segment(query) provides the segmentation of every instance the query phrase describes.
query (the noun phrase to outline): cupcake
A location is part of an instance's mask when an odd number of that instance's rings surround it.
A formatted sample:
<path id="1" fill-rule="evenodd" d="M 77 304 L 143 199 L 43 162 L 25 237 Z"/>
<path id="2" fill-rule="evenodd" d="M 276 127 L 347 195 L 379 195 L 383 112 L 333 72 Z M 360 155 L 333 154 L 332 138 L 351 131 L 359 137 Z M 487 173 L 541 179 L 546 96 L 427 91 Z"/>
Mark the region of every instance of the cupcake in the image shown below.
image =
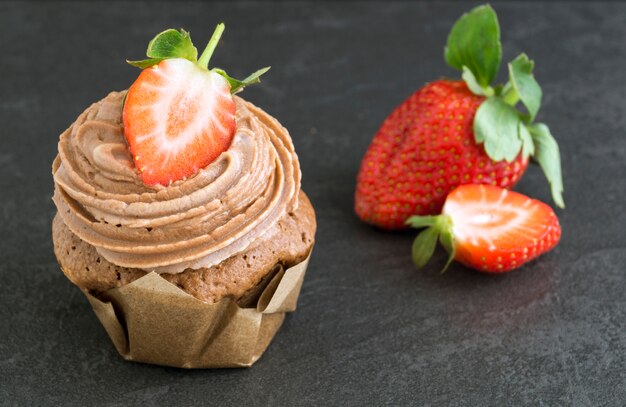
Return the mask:
<path id="1" fill-rule="evenodd" d="M 249 366 L 259 358 L 282 323 L 285 312 L 293 312 L 313 245 L 316 226 L 314 209 L 300 186 L 301 170 L 289 133 L 274 117 L 234 94 L 258 80 L 267 67 L 241 81 L 229 77 L 223 70 L 206 68 L 224 27 L 220 23 L 200 59 L 186 31 L 166 30 L 150 41 L 147 60 L 130 62 L 144 70 L 128 91 L 114 92 L 89 107 L 60 137 L 57 156 L 53 163 L 54 201 L 58 211 L 52 226 L 55 253 L 64 275 L 84 292 L 120 354 L 129 360 L 188 368 Z"/>

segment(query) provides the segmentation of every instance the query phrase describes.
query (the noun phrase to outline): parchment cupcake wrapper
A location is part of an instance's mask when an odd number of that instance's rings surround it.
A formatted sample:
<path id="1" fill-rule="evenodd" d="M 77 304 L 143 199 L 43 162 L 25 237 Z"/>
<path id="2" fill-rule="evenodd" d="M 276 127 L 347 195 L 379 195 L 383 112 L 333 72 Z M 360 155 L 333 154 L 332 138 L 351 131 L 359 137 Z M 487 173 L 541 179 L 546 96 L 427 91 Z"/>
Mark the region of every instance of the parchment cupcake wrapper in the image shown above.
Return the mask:
<path id="1" fill-rule="evenodd" d="M 118 351 L 126 360 L 184 368 L 204 368 L 249 367 L 259 359 L 282 324 L 286 312 L 294 312 L 310 256 L 304 261 L 288 269 L 280 269 L 261 293 L 256 308 L 242 308 L 230 298 L 226 298 L 215 304 L 206 304 L 152 272 L 122 287 L 109 290 L 102 294 L 104 301 L 84 292 L 98 318 Z"/>

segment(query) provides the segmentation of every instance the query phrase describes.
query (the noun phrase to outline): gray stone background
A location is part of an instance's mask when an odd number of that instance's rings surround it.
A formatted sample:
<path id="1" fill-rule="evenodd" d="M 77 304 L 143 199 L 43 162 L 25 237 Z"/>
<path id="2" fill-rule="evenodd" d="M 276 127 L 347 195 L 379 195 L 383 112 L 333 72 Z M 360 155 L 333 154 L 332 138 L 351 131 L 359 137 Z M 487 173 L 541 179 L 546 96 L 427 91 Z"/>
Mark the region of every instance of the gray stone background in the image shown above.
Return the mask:
<path id="1" fill-rule="evenodd" d="M 455 265 L 443 276 L 436 271 L 445 258 L 439 251 L 434 265 L 421 273 L 412 268 L 409 249 L 415 233 L 384 233 L 360 223 L 352 213 L 352 200 L 358 163 L 384 116 L 416 88 L 443 75 L 457 76 L 443 61 L 442 52 L 449 27 L 473 2 L 158 3 L 136 2 L 0 2 L 0 405 L 450 405 L 621 406 L 626 400 L 626 239 L 625 235 L 626 171 L 626 3 L 575 2 L 495 2 L 501 22 L 505 62 L 524 50 L 537 63 L 535 72 L 545 96 L 539 119 L 549 124 L 562 149 L 567 209 L 559 212 L 564 238 L 554 251 L 518 271 L 501 276 L 486 276 Z M 275 116 L 291 131 L 304 173 L 303 186 L 315 204 L 319 225 L 317 243 L 296 313 L 290 315 L 268 351 L 252 369 L 189 371 L 125 362 L 118 355 L 80 292 L 61 273 L 53 256 L 50 225 L 54 212 L 50 171 L 58 136 L 84 108 L 110 91 L 127 88 L 139 73 L 123 60 L 142 58 L 148 41 L 166 27 L 185 27 L 201 48 L 220 19 L 228 28 L 212 62 L 241 77 L 261 66 L 273 65 L 263 84 L 247 89 L 243 95 Z M 550 203 L 549 191 L 540 171 L 532 167 L 516 189 Z"/>

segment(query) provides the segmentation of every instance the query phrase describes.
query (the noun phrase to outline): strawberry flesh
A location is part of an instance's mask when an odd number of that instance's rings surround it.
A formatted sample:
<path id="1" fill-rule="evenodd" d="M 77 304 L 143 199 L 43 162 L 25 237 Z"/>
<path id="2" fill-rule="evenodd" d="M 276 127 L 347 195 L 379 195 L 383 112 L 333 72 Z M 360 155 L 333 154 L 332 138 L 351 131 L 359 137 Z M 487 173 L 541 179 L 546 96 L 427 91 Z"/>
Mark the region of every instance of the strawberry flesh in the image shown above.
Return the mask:
<path id="1" fill-rule="evenodd" d="M 472 268 L 486 272 L 498 273 L 514 269 L 548 251 L 558 244 L 561 234 L 561 230 L 558 219 L 550 206 L 515 192 L 487 185 L 465 185 L 455 189 L 449 195 L 443 208 L 443 215 L 449 216 L 452 221 L 452 233 L 454 237 L 455 254 L 454 259 Z"/>
<path id="2" fill-rule="evenodd" d="M 212 162 L 223 152 L 229 148 L 235 131 L 235 103 L 230 92 L 230 86 L 227 80 L 217 73 L 200 68 L 192 62 L 184 59 L 167 59 L 150 68 L 144 69 L 127 93 L 123 113 L 124 130 L 136 167 L 140 172 L 142 180 L 145 184 L 153 186 L 158 184 L 166 186 L 175 181 L 189 177 Z"/>

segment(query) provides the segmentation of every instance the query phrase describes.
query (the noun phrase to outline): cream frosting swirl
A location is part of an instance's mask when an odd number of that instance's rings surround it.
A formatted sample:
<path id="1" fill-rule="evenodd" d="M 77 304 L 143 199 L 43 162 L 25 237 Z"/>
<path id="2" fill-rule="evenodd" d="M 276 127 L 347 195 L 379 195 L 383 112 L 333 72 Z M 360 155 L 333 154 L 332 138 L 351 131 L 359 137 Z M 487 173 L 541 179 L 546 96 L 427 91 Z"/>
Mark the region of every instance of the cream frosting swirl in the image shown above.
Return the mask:
<path id="1" fill-rule="evenodd" d="M 144 185 L 134 164 L 123 134 L 122 111 L 124 92 L 114 92 L 87 109 L 60 137 L 57 157 L 53 165 L 55 191 L 53 199 L 64 222 L 74 234 L 94 247 L 108 261 L 121 267 L 138 268 L 159 273 L 179 273 L 189 268 L 196 269 L 213 266 L 267 238 L 268 232 L 284 214 L 297 209 L 301 175 L 298 160 L 289 134 L 278 121 L 250 103 L 235 96 L 237 127 L 231 146 L 212 163 L 190 178 L 178 181 L 166 187 Z"/>

